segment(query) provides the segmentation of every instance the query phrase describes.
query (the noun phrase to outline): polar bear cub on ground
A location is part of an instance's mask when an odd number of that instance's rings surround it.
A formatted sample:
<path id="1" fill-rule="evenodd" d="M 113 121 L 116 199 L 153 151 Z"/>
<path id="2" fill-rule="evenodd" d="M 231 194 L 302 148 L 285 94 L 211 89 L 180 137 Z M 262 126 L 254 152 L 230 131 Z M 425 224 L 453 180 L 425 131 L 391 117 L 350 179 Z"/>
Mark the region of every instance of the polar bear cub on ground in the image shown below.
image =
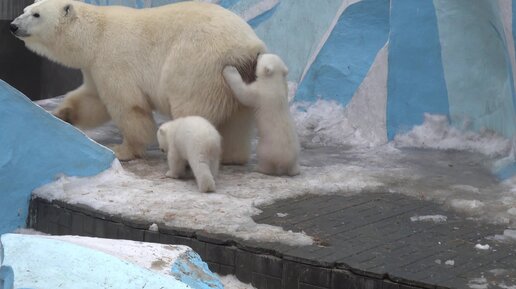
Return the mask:
<path id="1" fill-rule="evenodd" d="M 293 176 L 299 174 L 298 156 L 300 151 L 300 147 L 293 120 L 290 114 L 288 100 L 288 89 L 286 76 L 288 72 L 286 65 L 276 54 L 263 54 L 258 57 L 256 72 L 257 80 L 247 85 L 235 67 L 231 66 L 226 66 L 223 71 L 224 78 L 233 91 L 236 98 L 244 105 L 255 109 L 255 117 L 257 124 L 259 140 L 257 149 L 258 163 L 258 171 L 265 174 Z"/>
<path id="2" fill-rule="evenodd" d="M 166 174 L 167 177 L 176 178 L 184 177 L 187 161 L 190 166 L 197 182 L 200 192 L 206 192 L 215 191 L 215 183 L 214 178 L 218 173 L 221 154 L 221 136 L 212 124 L 204 118 L 197 116 L 190 116 L 176 119 L 162 124 L 158 130 L 157 137 L 160 149 L 167 154 L 169 169 Z"/>

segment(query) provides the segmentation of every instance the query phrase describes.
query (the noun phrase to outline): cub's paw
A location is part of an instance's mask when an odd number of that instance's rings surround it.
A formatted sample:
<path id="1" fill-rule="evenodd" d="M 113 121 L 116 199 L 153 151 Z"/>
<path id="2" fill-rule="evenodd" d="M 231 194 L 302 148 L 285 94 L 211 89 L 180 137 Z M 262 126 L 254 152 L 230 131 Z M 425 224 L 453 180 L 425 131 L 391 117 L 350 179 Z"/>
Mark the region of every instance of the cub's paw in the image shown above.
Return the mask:
<path id="1" fill-rule="evenodd" d="M 240 75 L 236 67 L 232 66 L 226 66 L 223 70 L 223 74 L 225 78 L 228 78 L 233 77 L 237 75 L 240 76 Z"/>
<path id="2" fill-rule="evenodd" d="M 177 173 L 173 172 L 170 170 L 168 170 L 165 175 L 167 177 L 176 179 L 180 179 L 181 177 L 181 175 Z"/>
<path id="3" fill-rule="evenodd" d="M 72 107 L 67 106 L 65 107 L 59 107 L 55 109 L 52 113 L 54 116 L 64 121 L 73 125 L 77 123 L 77 117 L 72 108 Z"/>

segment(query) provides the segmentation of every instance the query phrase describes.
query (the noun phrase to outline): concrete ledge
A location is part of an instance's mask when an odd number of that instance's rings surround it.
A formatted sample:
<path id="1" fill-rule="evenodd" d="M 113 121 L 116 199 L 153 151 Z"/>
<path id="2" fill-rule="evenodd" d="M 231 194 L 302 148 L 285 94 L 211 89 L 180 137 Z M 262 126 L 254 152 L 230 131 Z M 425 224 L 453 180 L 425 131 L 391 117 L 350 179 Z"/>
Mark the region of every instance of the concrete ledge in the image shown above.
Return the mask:
<path id="1" fill-rule="evenodd" d="M 397 280 L 397 282 L 350 268 L 342 268 L 336 264 L 314 264 L 315 262 L 282 254 L 275 248 L 285 248 L 283 244 L 268 244 L 243 241 L 236 241 L 226 236 L 214 235 L 203 232 L 198 232 L 187 229 L 160 227 L 160 232 L 148 231 L 150 224 L 136 223 L 113 216 L 104 215 L 100 212 L 56 201 L 50 202 L 39 198 L 31 199 L 29 222 L 29 227 L 47 233 L 57 235 L 69 234 L 119 239 L 124 239 L 189 246 L 200 255 L 212 271 L 222 275 L 233 274 L 241 281 L 250 283 L 259 289 L 294 288 L 318 288 L 322 289 L 351 288 L 366 288 L 371 289 L 392 288 L 402 289 L 435 288 L 434 285 L 414 283 L 409 280 Z"/>

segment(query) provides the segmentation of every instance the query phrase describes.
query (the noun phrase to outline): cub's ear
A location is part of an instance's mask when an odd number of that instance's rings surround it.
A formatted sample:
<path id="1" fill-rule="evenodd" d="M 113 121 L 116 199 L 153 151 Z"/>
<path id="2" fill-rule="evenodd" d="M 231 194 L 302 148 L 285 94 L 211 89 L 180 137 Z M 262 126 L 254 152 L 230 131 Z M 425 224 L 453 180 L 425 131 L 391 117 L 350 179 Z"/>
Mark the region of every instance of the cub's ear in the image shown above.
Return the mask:
<path id="1" fill-rule="evenodd" d="M 272 65 L 266 65 L 264 68 L 265 75 L 269 76 L 273 74 L 274 73 L 274 69 Z"/>
<path id="2" fill-rule="evenodd" d="M 73 15 L 75 12 L 74 8 L 72 4 L 66 4 L 68 5 L 64 6 L 63 11 L 64 11 L 64 15 L 65 17 L 69 17 Z"/>

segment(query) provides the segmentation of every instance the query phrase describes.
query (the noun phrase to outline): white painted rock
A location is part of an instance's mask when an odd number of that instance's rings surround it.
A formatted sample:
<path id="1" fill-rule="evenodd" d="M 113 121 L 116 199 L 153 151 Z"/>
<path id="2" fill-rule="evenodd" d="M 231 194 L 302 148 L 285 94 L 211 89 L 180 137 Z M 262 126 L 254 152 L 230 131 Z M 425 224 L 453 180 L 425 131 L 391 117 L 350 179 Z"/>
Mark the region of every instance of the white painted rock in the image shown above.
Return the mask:
<path id="1" fill-rule="evenodd" d="M 42 236 L 11 234 L 5 234 L 0 237 L 0 259 L 1 263 L 0 276 L 0 288 L 4 289 L 23 288 L 35 288 L 42 289 L 65 288 L 85 289 L 98 288 L 151 289 L 155 288 L 172 289 L 190 288 L 209 289 L 224 288 L 217 276 L 212 273 L 198 255 L 188 247 L 120 240 L 105 239 L 71 236 Z"/>

